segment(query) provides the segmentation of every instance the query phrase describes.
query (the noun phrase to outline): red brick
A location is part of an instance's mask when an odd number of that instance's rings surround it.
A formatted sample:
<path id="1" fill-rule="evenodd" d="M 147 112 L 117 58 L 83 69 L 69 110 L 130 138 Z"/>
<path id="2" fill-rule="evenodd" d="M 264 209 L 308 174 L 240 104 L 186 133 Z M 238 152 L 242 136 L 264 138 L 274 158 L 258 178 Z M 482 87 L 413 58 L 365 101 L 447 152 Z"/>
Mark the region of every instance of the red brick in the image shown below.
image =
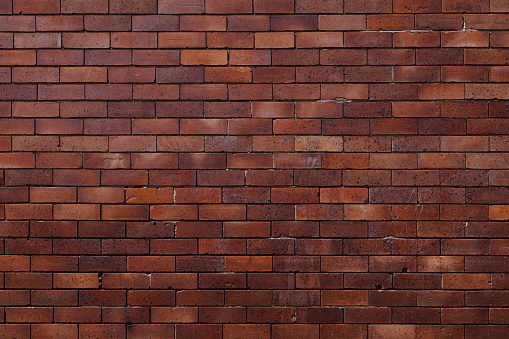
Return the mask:
<path id="1" fill-rule="evenodd" d="M 60 1 L 51 0 L 46 3 L 41 3 L 28 0 L 16 0 L 13 4 L 13 13 L 34 14 L 58 14 L 60 11 Z"/>
<path id="2" fill-rule="evenodd" d="M 318 25 L 318 17 L 315 15 L 293 15 L 291 16 L 281 15 L 270 16 L 271 26 L 271 30 L 278 31 L 295 31 L 312 30 L 316 30 Z"/>
<path id="3" fill-rule="evenodd" d="M 33 324 L 31 327 L 32 335 L 39 338 L 46 339 L 56 335 L 63 335 L 67 338 L 74 338 L 74 339 L 78 338 L 78 325 L 74 324 Z"/>
<path id="4" fill-rule="evenodd" d="M 319 15 L 319 21 L 318 26 L 319 30 L 334 30 L 332 31 L 341 30 L 366 30 L 366 16 L 362 15 Z"/>
<path id="5" fill-rule="evenodd" d="M 278 0 L 274 1 L 264 0 L 253 0 L 254 12 L 257 13 L 294 13 L 294 0 Z"/>
<path id="6" fill-rule="evenodd" d="M 441 46 L 444 47 L 487 47 L 489 43 L 489 37 L 487 32 L 441 32 Z"/>
<path id="7" fill-rule="evenodd" d="M 469 13 L 474 12 L 472 13 L 483 12 L 489 12 L 489 2 L 484 0 L 480 1 L 476 1 L 468 0 L 464 1 L 448 0 L 444 0 L 442 8 L 443 12 L 454 12 L 465 13 L 463 12 Z"/>
<path id="8" fill-rule="evenodd" d="M 368 329 L 369 331 L 370 338 L 384 337 L 385 338 L 409 337 L 415 337 L 416 333 L 416 325 L 394 325 L 369 325 Z M 422 314 L 424 315 L 419 314 L 419 316 L 425 317 L 428 314 Z"/>
<path id="9" fill-rule="evenodd" d="M 180 21 L 180 31 L 226 31 L 226 16 L 193 16 L 189 15 L 187 16 L 181 16 Z"/>
<path id="10" fill-rule="evenodd" d="M 204 116 L 208 118 L 214 117 L 215 118 L 228 118 L 247 117 L 251 116 L 250 108 L 250 104 L 245 102 L 206 102 L 204 109 Z M 239 121 L 237 120 L 230 120 L 233 121 Z"/>
<path id="11" fill-rule="evenodd" d="M 84 26 L 86 30 L 91 31 L 127 31 L 131 29 L 131 21 L 129 16 L 125 15 L 86 15 L 84 18 Z"/>
<path id="12" fill-rule="evenodd" d="M 353 0 L 355 1 L 345 3 L 345 13 L 388 13 L 392 10 L 390 1 L 383 0 L 381 1 L 371 0 L 367 1 L 363 1 Z"/>
<path id="13" fill-rule="evenodd" d="M 93 338 L 97 336 L 106 337 L 126 337 L 125 325 L 105 324 L 84 324 L 79 326 L 79 338 Z"/>
<path id="14" fill-rule="evenodd" d="M 205 82 L 235 83 L 252 82 L 252 72 L 251 68 L 243 67 L 205 67 Z"/>
<path id="15" fill-rule="evenodd" d="M 232 33 L 220 32 L 218 33 L 207 33 L 207 46 L 211 48 L 250 48 L 254 47 L 254 33 Z"/>
<path id="16" fill-rule="evenodd" d="M 181 307 L 177 308 L 169 307 L 153 307 L 152 309 L 151 320 L 154 322 L 173 323 L 177 323 L 198 322 L 198 308 L 192 307 Z"/>
<path id="17" fill-rule="evenodd" d="M 484 323 L 488 323 L 488 309 L 476 308 L 443 308 L 441 316 L 441 322 L 445 324 L 462 324 L 477 323 L 475 324 Z"/>
<path id="18" fill-rule="evenodd" d="M 270 325 L 266 324 L 227 324 L 223 326 L 223 337 L 227 339 L 240 338 L 255 338 L 266 339 L 270 338 L 271 329 Z"/>
<path id="19" fill-rule="evenodd" d="M 35 16 L 26 15 L 24 16 L 3 16 L 0 20 L 0 29 L 5 32 L 5 31 L 9 32 L 24 31 L 35 31 Z"/>
<path id="20" fill-rule="evenodd" d="M 441 69 L 441 77 L 442 81 L 447 82 L 483 82 L 487 81 L 488 75 L 488 71 L 487 67 L 479 66 L 443 66 Z"/>
<path id="21" fill-rule="evenodd" d="M 179 24 L 179 20 L 178 16 L 160 15 L 146 15 L 144 16 L 137 16 L 133 17 L 132 22 L 132 26 L 133 31 L 177 31 Z M 128 20 L 130 18 L 127 16 Z"/>
<path id="22" fill-rule="evenodd" d="M 310 66 L 308 67 L 298 67 L 296 70 L 296 78 L 297 82 L 320 82 L 318 81 L 327 82 L 339 82 L 343 80 L 343 67 L 325 66 Z"/>
<path id="23" fill-rule="evenodd" d="M 56 307 L 54 313 L 54 318 L 55 322 L 60 322 L 83 323 L 91 323 L 100 321 L 101 313 L 101 309 L 98 307 Z"/>
<path id="24" fill-rule="evenodd" d="M 205 33 L 176 32 L 178 33 L 159 33 L 159 48 L 202 48 L 206 46 L 206 38 Z"/>
<path id="25" fill-rule="evenodd" d="M 228 93 L 228 88 L 226 84 L 193 84 L 189 85 L 180 85 L 180 98 L 183 100 L 226 100 Z"/>
<path id="26" fill-rule="evenodd" d="M 13 204 L 5 206 L 5 218 L 15 220 L 27 220 L 32 218 L 36 218 L 42 220 L 51 220 L 52 216 L 52 209 L 51 205 L 45 204 Z"/>
<path id="27" fill-rule="evenodd" d="M 132 53 L 133 57 L 132 61 L 133 65 L 174 65 L 178 64 L 179 60 L 179 55 L 178 51 L 170 50 L 134 50 Z M 126 60 L 124 64 L 129 64 L 129 60 Z"/>
<path id="28" fill-rule="evenodd" d="M 362 67 L 345 67 L 345 82 L 390 82 L 392 79 L 392 70 L 388 67 L 375 67 L 366 66 Z"/>
<path id="29" fill-rule="evenodd" d="M 99 205 L 87 204 L 59 204 L 54 206 L 54 219 L 59 220 L 100 220 L 100 209 Z"/>
<path id="30" fill-rule="evenodd" d="M 344 317 L 345 323 L 390 323 L 391 313 L 389 308 L 380 307 L 366 308 L 354 307 L 346 308 Z"/>
<path id="31" fill-rule="evenodd" d="M 63 0 L 62 3 L 61 12 L 66 14 L 71 13 L 108 13 L 108 2 L 104 0 L 89 1 L 77 0 Z"/>
<path id="32" fill-rule="evenodd" d="M 248 13 L 252 13 L 252 0 L 243 0 L 236 2 L 234 6 L 230 3 L 222 1 L 216 0 L 214 1 L 206 1 L 205 6 L 206 13 L 221 14 L 227 14 Z"/>
<path id="33" fill-rule="evenodd" d="M 394 12 L 399 13 L 441 13 L 441 5 L 442 5 L 440 0 L 424 1 L 421 0 L 410 3 L 406 2 L 402 0 L 394 0 L 393 5 Z"/>
<path id="34" fill-rule="evenodd" d="M 61 48 L 61 35 L 58 33 L 15 33 L 14 36 L 14 48 Z"/>
<path id="35" fill-rule="evenodd" d="M 318 50 L 306 49 L 301 50 L 283 49 L 277 49 L 272 51 L 272 65 L 281 65 L 292 66 L 296 65 L 298 66 L 317 65 L 319 62 L 319 55 Z"/>
<path id="36" fill-rule="evenodd" d="M 344 43 L 346 47 L 391 47 L 392 43 L 391 33 L 385 32 L 344 32 Z"/>
<path id="37" fill-rule="evenodd" d="M 107 71 L 105 68 L 93 67 L 75 67 L 71 68 L 60 68 L 60 82 L 107 82 Z"/>
<path id="38" fill-rule="evenodd" d="M 229 60 L 231 65 L 271 65 L 271 50 L 231 50 L 229 54 Z"/>
<path id="39" fill-rule="evenodd" d="M 228 96 L 230 100 L 272 100 L 272 85 L 268 84 L 228 84 Z"/>
<path id="40" fill-rule="evenodd" d="M 265 15 L 255 15 L 257 16 L 249 15 L 232 15 L 227 17 L 228 23 L 228 30 L 231 31 L 268 31 L 270 28 L 270 21 L 269 16 Z"/>
<path id="41" fill-rule="evenodd" d="M 320 332 L 323 337 L 328 339 L 340 337 L 346 337 L 358 339 L 365 338 L 367 337 L 367 325 L 349 324 L 324 324 L 320 326 Z"/>
<path id="42" fill-rule="evenodd" d="M 351 100 L 354 99 L 368 99 L 369 88 L 367 84 L 322 84 L 320 87 L 322 100 L 328 100 L 347 99 Z"/>
<path id="43" fill-rule="evenodd" d="M 128 32 L 124 33 L 111 33 L 111 48 L 153 48 L 157 47 L 157 33 L 132 32 Z"/>
<path id="44" fill-rule="evenodd" d="M 44 322 L 51 322 L 53 319 L 52 309 L 49 307 L 7 307 L 5 314 L 5 320 L 8 322 L 21 323 Z"/>
<path id="45" fill-rule="evenodd" d="M 371 15 L 367 16 L 367 29 L 370 30 L 410 30 L 414 28 L 414 19 L 413 15 L 405 14 L 382 14 L 378 15 Z"/>

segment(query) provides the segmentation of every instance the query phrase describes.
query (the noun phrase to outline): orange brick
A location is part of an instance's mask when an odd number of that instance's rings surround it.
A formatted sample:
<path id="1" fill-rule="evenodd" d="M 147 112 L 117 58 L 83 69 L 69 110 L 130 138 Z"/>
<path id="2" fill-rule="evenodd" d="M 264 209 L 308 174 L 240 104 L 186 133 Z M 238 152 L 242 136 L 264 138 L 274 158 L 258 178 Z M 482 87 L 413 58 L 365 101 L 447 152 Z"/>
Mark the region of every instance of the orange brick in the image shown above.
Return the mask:
<path id="1" fill-rule="evenodd" d="M 255 48 L 259 48 L 263 49 L 266 48 L 270 49 L 277 48 L 294 48 L 294 33 L 288 32 L 259 32 L 255 34 Z"/>

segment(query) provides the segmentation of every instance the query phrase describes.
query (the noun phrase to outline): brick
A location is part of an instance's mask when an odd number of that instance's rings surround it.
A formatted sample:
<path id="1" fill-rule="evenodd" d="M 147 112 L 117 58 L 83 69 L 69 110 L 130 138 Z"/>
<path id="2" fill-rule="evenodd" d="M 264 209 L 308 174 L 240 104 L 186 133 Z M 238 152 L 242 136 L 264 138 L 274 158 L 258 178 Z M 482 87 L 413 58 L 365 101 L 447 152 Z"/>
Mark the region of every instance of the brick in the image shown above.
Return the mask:
<path id="1" fill-rule="evenodd" d="M 29 0 L 17 0 L 13 2 L 13 9 L 12 9 L 14 13 L 18 13 L 22 12 L 24 14 L 58 14 L 60 11 L 60 2 L 52 0 L 45 3 L 34 2 Z"/>
<path id="2" fill-rule="evenodd" d="M 487 73 L 488 71 L 486 67 L 478 66 L 443 66 L 441 70 L 442 74 L 441 75 L 442 81 L 447 82 L 483 82 L 487 81 Z"/>
<path id="3" fill-rule="evenodd" d="M 65 322 L 84 323 L 99 322 L 101 314 L 101 309 L 98 307 L 56 307 L 55 310 L 54 318 L 56 322 Z"/>
<path id="4" fill-rule="evenodd" d="M 178 64 L 179 60 L 179 55 L 178 51 L 170 50 L 134 50 L 132 53 L 133 57 L 132 61 L 133 65 L 174 65 Z M 128 54 L 124 56 L 126 60 L 121 63 L 128 65 L 131 61 L 126 57 L 131 54 Z M 123 53 L 125 51 L 118 51 Z"/>
<path id="5" fill-rule="evenodd" d="M 319 30 L 365 30 L 367 27 L 366 20 L 366 16 L 362 15 L 320 15 L 318 25 Z"/>
<path id="6" fill-rule="evenodd" d="M 251 68 L 241 67 L 227 67 L 216 67 L 212 68 L 208 67 L 205 70 L 205 82 L 235 83 L 244 82 L 251 82 L 252 77 L 252 73 Z"/>
<path id="7" fill-rule="evenodd" d="M 254 33 L 241 33 L 219 32 L 217 33 L 207 33 L 207 47 L 214 48 L 252 48 L 254 45 Z"/>
<path id="8" fill-rule="evenodd" d="M 60 33 L 15 33 L 14 36 L 14 48 L 61 48 L 61 37 Z"/>
<path id="9" fill-rule="evenodd" d="M 410 49 L 400 49 L 392 50 L 376 49 L 368 50 L 368 56 L 367 60 L 368 64 L 373 65 L 410 65 L 415 64 L 415 51 Z"/>
<path id="10" fill-rule="evenodd" d="M 197 14 L 204 13 L 205 9 L 205 0 L 194 0 L 189 2 L 180 0 L 163 0 L 158 3 L 158 12 L 162 14 Z"/>
<path id="11" fill-rule="evenodd" d="M 324 324 L 320 326 L 320 331 L 324 338 L 332 338 L 345 336 L 353 338 L 363 338 L 367 337 L 367 325 L 351 324 Z"/>
<path id="12" fill-rule="evenodd" d="M 226 84 L 193 84 L 189 85 L 180 85 L 180 99 L 185 100 L 226 100 L 228 93 L 228 88 Z"/>
<path id="13" fill-rule="evenodd" d="M 0 27 L 3 32 L 7 32 L 30 31 L 35 31 L 35 16 L 26 15 L 24 16 L 3 16 L 0 20 Z"/>
<path id="14" fill-rule="evenodd" d="M 227 2 L 217 1 L 207 1 L 205 4 L 205 9 L 206 13 L 223 14 L 251 13 L 252 11 L 252 0 L 244 0 L 240 1 L 233 6 Z"/>
<path id="15" fill-rule="evenodd" d="M 278 0 L 274 1 L 262 0 L 253 0 L 254 12 L 257 13 L 293 13 L 295 5 L 294 4 L 294 0 Z"/>
<path id="16" fill-rule="evenodd" d="M 383 0 L 384 1 L 377 1 L 371 0 L 366 2 L 358 1 L 354 1 L 349 3 L 345 3 L 345 13 L 386 13 L 391 12 L 391 2 Z"/>
<path id="17" fill-rule="evenodd" d="M 315 1 L 297 0 L 295 3 L 296 13 L 341 13 L 343 9 L 342 6 L 343 2 L 341 0 L 331 1 L 327 1 L 319 0 Z"/>
<path id="18" fill-rule="evenodd" d="M 129 16 L 123 15 L 86 15 L 84 18 L 84 27 L 89 31 L 127 31 L 131 29 L 131 21 Z"/>
<path id="19" fill-rule="evenodd" d="M 200 16 L 196 15 L 188 15 L 180 17 L 180 31 L 226 31 L 226 17 L 217 15 Z"/>
<path id="20" fill-rule="evenodd" d="M 64 335 L 69 338 L 78 338 L 78 326 L 75 324 L 36 324 L 32 326 L 32 331 L 34 335 L 40 338 L 50 338 L 55 335 Z"/>
<path id="21" fill-rule="evenodd" d="M 175 33 L 159 33 L 159 48 L 202 48 L 206 46 L 206 38 L 205 33 L 181 32 Z"/>
<path id="22" fill-rule="evenodd" d="M 108 13 L 108 2 L 104 0 L 87 1 L 79 0 L 63 0 L 61 7 L 61 12 L 66 14 L 73 13 Z"/>
<path id="23" fill-rule="evenodd" d="M 114 50 L 86 50 L 85 55 L 86 65 L 131 65 L 131 55 L 130 51 Z"/>
<path id="24" fill-rule="evenodd" d="M 390 323 L 391 314 L 389 308 L 377 307 L 371 308 L 367 308 L 351 307 L 346 310 L 344 318 L 346 323 Z"/>
<path id="25" fill-rule="evenodd" d="M 54 206 L 54 218 L 57 220 L 99 220 L 100 209 L 98 205 L 86 204 L 59 204 Z"/>
<path id="26" fill-rule="evenodd" d="M 18 307 L 14 308 L 7 308 L 5 318 L 7 322 L 25 323 L 38 322 L 51 322 L 53 318 L 51 308 L 47 307 Z"/>
<path id="27" fill-rule="evenodd" d="M 414 20 L 413 15 L 405 14 L 380 14 L 376 15 L 371 15 L 367 16 L 367 30 L 410 30 L 414 28 Z"/>
<path id="28" fill-rule="evenodd" d="M 391 34 L 387 32 L 371 32 L 368 31 L 364 32 L 344 32 L 344 41 L 345 47 L 389 47 L 392 45 L 392 41 Z"/>
<path id="29" fill-rule="evenodd" d="M 339 82 L 343 80 L 343 68 L 339 67 L 330 66 L 311 66 L 309 67 L 298 67 L 296 71 L 296 78 L 297 82 L 316 82 L 320 81 L 325 82 Z"/>
<path id="30" fill-rule="evenodd" d="M 444 0 L 443 3 L 443 9 L 442 7 L 443 12 L 456 12 L 463 13 L 489 12 L 489 5 L 487 1 L 481 1 L 477 2 L 473 1 L 465 1 L 460 2 L 452 0 Z"/>
<path id="31" fill-rule="evenodd" d="M 229 58 L 230 64 L 235 65 L 271 65 L 271 50 L 231 50 L 229 54 Z"/>
<path id="32" fill-rule="evenodd" d="M 85 90 L 84 85 L 58 85 L 39 85 L 38 88 L 39 95 L 39 99 L 44 100 L 79 100 L 85 98 Z"/>
<path id="33" fill-rule="evenodd" d="M 133 17 L 132 22 L 132 27 L 133 31 L 178 31 L 179 23 L 179 19 L 177 16 L 163 15 L 146 15 L 144 16 L 137 16 Z"/>
<path id="34" fill-rule="evenodd" d="M 119 0 L 112 0 L 109 5 L 110 6 L 109 11 L 110 13 L 141 14 L 153 14 L 157 12 L 157 2 L 153 0 L 147 0 L 141 3 L 137 4 L 125 3 Z"/>
<path id="35" fill-rule="evenodd" d="M 505 29 L 507 26 L 507 22 L 504 17 L 499 14 L 485 14 L 481 15 L 475 14 L 466 14 L 466 19 L 465 24 L 468 29 L 472 28 L 477 29 Z"/>
<path id="36" fill-rule="evenodd" d="M 36 96 L 37 88 L 35 85 L 18 85 L 6 84 L 4 85 L 0 85 L 0 90 L 2 91 L 0 95 L 0 99 L 5 100 L 34 100 Z"/>
<path id="37" fill-rule="evenodd" d="M 93 48 L 106 48 L 110 47 L 110 35 L 106 33 L 64 33 L 62 37 L 62 46 L 65 48 L 84 48 L 88 49 Z"/>
<path id="38" fill-rule="evenodd" d="M 223 334 L 224 338 L 232 339 L 236 337 L 245 338 L 249 338 L 254 337 L 264 339 L 268 339 L 270 336 L 270 325 L 266 324 L 226 324 L 223 328 Z"/>
<path id="39" fill-rule="evenodd" d="M 232 15 L 228 17 L 228 30 L 231 31 L 268 31 L 270 28 L 270 20 L 269 16 L 265 15 L 255 15 L 257 16 L 249 15 Z"/>
<path id="40" fill-rule="evenodd" d="M 397 338 L 398 336 L 409 337 L 414 337 L 416 333 L 416 325 L 369 325 L 369 330 L 370 336 L 377 337 L 377 336 L 389 338 Z M 423 317 L 426 315 L 422 315 Z"/>
<path id="41" fill-rule="evenodd" d="M 228 95 L 229 99 L 234 100 L 268 100 L 272 99 L 272 86 L 268 84 L 228 84 Z"/>
<path id="42" fill-rule="evenodd" d="M 457 324 L 482 323 L 487 323 L 488 317 L 487 309 L 475 308 L 462 308 L 464 309 L 456 308 L 450 308 L 442 310 L 441 321 L 443 323 L 448 324 L 452 323 Z"/>
<path id="43" fill-rule="evenodd" d="M 294 47 L 294 33 L 286 32 L 260 32 L 255 34 L 255 47 L 263 49 L 264 48 L 290 48 Z"/>
<path id="44" fill-rule="evenodd" d="M 393 36 L 393 43 L 394 47 L 436 47 L 440 46 L 440 41 L 441 35 L 437 32 L 419 32 L 415 33 L 409 32 L 396 32 Z M 442 43 L 444 47 L 460 47 L 458 46 L 446 46 Z M 444 35 L 442 35 L 443 40 Z"/>
<path id="45" fill-rule="evenodd" d="M 271 26 L 271 30 L 278 31 L 293 31 L 312 30 L 316 30 L 318 25 L 318 17 L 315 15 L 299 15 L 285 16 L 283 15 L 279 16 L 275 15 L 270 17 Z"/>
<path id="46" fill-rule="evenodd" d="M 272 65 L 296 65 L 300 66 L 313 65 L 317 65 L 319 61 L 319 55 L 318 50 L 293 50 L 289 49 L 287 50 L 281 49 L 277 49 L 272 51 Z"/>
<path id="47" fill-rule="evenodd" d="M 441 46 L 444 47 L 487 47 L 489 43 L 489 38 L 486 32 L 441 32 Z"/>
<path id="48" fill-rule="evenodd" d="M 157 33 L 133 32 L 127 32 L 125 33 L 111 33 L 111 48 L 153 48 L 157 47 Z"/>

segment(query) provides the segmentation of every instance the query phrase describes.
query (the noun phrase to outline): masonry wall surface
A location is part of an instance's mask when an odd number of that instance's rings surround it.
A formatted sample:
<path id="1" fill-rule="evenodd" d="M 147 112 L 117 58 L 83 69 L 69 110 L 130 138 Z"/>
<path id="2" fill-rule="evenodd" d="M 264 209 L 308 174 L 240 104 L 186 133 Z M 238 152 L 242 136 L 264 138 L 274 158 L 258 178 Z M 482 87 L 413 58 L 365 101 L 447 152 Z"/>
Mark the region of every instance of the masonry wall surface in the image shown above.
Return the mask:
<path id="1" fill-rule="evenodd" d="M 509 0 L 0 0 L 0 338 L 411 338 L 508 338 L 509 330 Z"/>

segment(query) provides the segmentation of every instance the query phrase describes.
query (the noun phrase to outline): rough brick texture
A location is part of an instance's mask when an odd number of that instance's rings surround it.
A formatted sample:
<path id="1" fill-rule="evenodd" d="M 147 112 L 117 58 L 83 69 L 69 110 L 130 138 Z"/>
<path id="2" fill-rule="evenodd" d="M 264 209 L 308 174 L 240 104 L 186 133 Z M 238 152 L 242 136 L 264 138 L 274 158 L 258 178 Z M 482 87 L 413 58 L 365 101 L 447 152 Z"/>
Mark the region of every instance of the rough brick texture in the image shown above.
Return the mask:
<path id="1" fill-rule="evenodd" d="M 509 0 L 0 0 L 0 338 L 412 338 L 509 338 Z"/>

